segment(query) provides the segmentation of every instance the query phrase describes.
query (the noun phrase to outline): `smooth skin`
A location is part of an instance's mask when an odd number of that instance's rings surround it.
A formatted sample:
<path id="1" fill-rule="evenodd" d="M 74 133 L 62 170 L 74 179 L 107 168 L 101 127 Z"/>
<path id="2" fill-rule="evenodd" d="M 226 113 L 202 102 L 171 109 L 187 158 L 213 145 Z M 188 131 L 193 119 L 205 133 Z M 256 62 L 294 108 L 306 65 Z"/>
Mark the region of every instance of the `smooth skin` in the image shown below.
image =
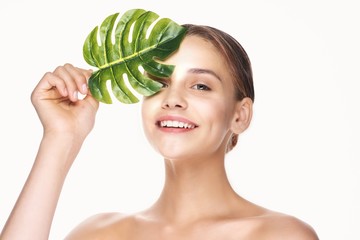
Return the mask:
<path id="1" fill-rule="evenodd" d="M 227 178 L 224 165 L 226 146 L 232 132 L 240 134 L 248 128 L 252 115 L 252 102 L 248 97 L 240 101 L 235 100 L 233 86 L 223 58 L 211 44 L 196 36 L 187 36 L 183 41 L 178 51 L 164 62 L 176 65 L 174 73 L 167 79 L 154 79 L 162 82 L 164 86 L 160 92 L 143 100 L 142 106 L 143 128 L 150 143 L 164 158 L 166 177 L 164 187 L 159 199 L 147 210 L 128 216 L 118 213 L 104 213 L 93 216 L 77 226 L 66 238 L 67 240 L 96 239 L 144 239 L 148 240 L 207 239 L 257 239 L 270 239 L 315 240 L 319 238 L 311 227 L 297 218 L 263 208 L 244 199 L 233 190 Z M 67 64 L 51 73 L 46 74 L 32 94 L 32 101 L 44 126 L 44 136 L 33 168 L 16 205 L 1 235 L 1 239 L 48 239 L 51 223 L 64 180 L 85 138 L 93 127 L 98 104 L 89 94 L 82 100 L 77 100 L 75 92 L 87 94 L 86 81 L 91 72 Z M 174 124 L 187 127 L 183 128 L 167 127 Z M 39 200 L 38 195 L 47 197 Z"/>
<path id="2" fill-rule="evenodd" d="M 31 100 L 37 112 L 44 129 L 43 136 L 36 158 L 31 171 L 20 195 L 6 223 L 0 236 L 0 240 L 35 239 L 48 239 L 49 234 L 52 221 L 62 187 L 66 176 L 86 137 L 93 127 L 99 103 L 88 94 L 86 83 L 91 74 L 91 71 L 77 68 L 69 64 L 57 68 L 54 72 L 45 74 L 31 94 Z M 78 91 L 87 96 L 80 102 L 77 98 Z"/>

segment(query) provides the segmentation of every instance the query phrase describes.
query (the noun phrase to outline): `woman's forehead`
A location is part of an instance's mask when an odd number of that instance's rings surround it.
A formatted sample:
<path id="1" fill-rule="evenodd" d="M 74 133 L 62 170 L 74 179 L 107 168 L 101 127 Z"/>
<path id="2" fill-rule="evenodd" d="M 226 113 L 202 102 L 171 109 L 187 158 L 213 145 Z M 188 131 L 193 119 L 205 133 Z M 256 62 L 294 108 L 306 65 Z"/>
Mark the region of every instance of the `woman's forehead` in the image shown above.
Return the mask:
<path id="1" fill-rule="evenodd" d="M 202 38 L 197 36 L 192 35 L 184 38 L 178 50 L 165 61 L 166 64 L 176 65 L 176 69 L 191 69 L 195 68 L 202 69 L 208 69 L 212 71 L 218 75 L 222 78 L 227 76 L 223 76 L 229 73 L 225 59 L 215 47 L 208 41 Z"/>

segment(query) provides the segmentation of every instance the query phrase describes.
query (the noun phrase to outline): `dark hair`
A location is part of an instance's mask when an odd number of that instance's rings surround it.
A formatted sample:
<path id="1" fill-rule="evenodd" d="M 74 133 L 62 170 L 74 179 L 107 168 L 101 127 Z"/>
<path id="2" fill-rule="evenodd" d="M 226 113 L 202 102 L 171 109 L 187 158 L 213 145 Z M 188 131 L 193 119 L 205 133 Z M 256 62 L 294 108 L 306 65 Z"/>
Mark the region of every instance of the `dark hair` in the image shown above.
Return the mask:
<path id="1" fill-rule="evenodd" d="M 246 97 L 250 98 L 254 102 L 255 93 L 254 92 L 253 78 L 251 64 L 250 60 L 246 52 L 239 42 L 234 38 L 225 32 L 220 30 L 213 27 L 201 25 L 187 24 L 181 25 L 187 29 L 187 36 L 195 35 L 200 37 L 208 41 L 213 44 L 224 57 L 228 65 L 231 74 L 235 89 L 235 97 L 237 100 L 241 100 Z M 233 133 L 228 143 L 226 151 L 230 151 L 237 143 L 238 135 Z"/>

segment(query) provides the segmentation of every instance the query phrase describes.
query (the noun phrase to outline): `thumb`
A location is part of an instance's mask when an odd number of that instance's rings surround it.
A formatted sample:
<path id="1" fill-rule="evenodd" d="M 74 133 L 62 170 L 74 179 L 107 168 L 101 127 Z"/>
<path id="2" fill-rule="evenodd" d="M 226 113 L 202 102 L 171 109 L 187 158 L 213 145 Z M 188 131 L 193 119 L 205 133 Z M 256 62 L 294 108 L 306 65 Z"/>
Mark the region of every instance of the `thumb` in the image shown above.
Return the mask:
<path id="1" fill-rule="evenodd" d="M 86 95 L 82 101 L 83 101 L 89 104 L 93 107 L 95 111 L 97 111 L 99 107 L 99 101 L 94 98 L 91 94 L 90 91 L 89 91 L 87 95 Z"/>

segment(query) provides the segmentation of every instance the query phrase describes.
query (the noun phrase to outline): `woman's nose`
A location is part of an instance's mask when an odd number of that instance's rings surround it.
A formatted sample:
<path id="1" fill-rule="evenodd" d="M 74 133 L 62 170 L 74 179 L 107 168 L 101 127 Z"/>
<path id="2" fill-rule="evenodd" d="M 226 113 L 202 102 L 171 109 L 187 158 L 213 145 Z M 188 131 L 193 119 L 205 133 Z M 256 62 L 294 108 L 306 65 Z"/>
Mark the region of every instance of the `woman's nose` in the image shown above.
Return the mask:
<path id="1" fill-rule="evenodd" d="M 174 86 L 169 86 L 169 87 L 165 89 L 165 94 L 162 105 L 162 108 L 166 109 L 170 109 L 175 108 L 183 109 L 187 108 L 187 102 L 185 98 L 184 92 L 178 87 L 177 88 Z"/>

